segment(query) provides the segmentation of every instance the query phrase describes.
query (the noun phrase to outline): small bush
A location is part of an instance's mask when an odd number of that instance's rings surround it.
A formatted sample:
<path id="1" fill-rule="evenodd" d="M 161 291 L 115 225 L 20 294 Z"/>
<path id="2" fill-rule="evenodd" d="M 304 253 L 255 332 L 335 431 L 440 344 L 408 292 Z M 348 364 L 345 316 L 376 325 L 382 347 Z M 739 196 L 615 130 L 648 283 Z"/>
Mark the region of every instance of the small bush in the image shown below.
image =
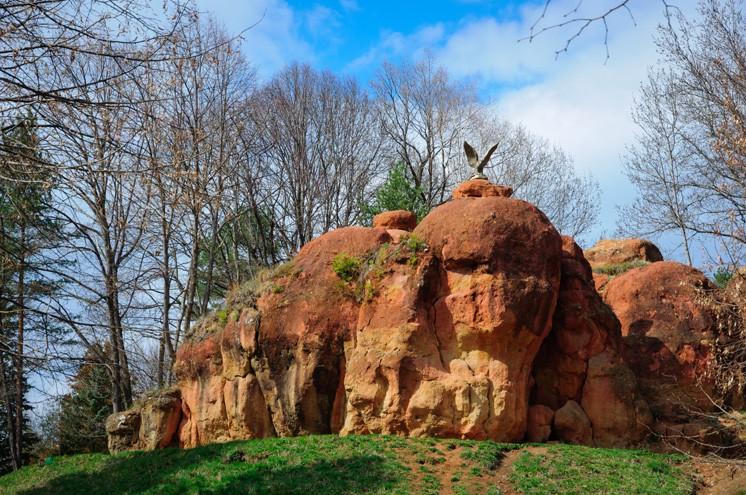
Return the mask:
<path id="1" fill-rule="evenodd" d="M 419 252 L 425 250 L 427 246 L 424 240 L 415 234 L 410 234 L 405 237 L 402 241 L 405 247 L 414 252 Z"/>
<path id="2" fill-rule="evenodd" d="M 227 323 L 228 319 L 228 310 L 224 308 L 215 311 L 215 315 L 217 320 L 221 325 L 225 325 Z"/>
<path id="3" fill-rule="evenodd" d="M 332 268 L 335 274 L 341 279 L 346 282 L 351 282 L 359 276 L 362 262 L 358 257 L 351 256 L 345 253 L 339 253 L 334 258 L 332 264 Z"/>
<path id="4" fill-rule="evenodd" d="M 727 286 L 729 281 L 733 278 L 733 272 L 723 267 L 718 267 L 713 276 L 715 285 L 719 288 L 723 289 Z"/>
<path id="5" fill-rule="evenodd" d="M 241 284 L 233 287 L 227 292 L 225 300 L 226 307 L 231 309 L 236 308 L 241 308 L 254 306 L 258 297 L 266 291 L 270 291 L 276 294 L 284 291 L 284 287 L 274 281 L 281 278 L 297 276 L 300 272 L 292 262 L 285 262 L 270 267 L 266 267 L 258 270 L 252 278 Z"/>

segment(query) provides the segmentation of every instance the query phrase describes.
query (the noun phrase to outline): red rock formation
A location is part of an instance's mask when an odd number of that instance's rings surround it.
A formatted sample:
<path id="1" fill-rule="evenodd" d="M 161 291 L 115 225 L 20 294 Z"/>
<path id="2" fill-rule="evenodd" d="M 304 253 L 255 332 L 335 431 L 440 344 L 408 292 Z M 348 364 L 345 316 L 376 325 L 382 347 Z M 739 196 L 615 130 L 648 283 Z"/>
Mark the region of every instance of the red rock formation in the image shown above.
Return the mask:
<path id="1" fill-rule="evenodd" d="M 592 426 L 588 417 L 585 412 L 578 403 L 573 400 L 568 400 L 554 415 L 553 428 L 558 438 L 565 442 L 576 444 L 589 445 L 593 443 L 592 434 Z"/>
<path id="2" fill-rule="evenodd" d="M 507 186 L 493 184 L 486 180 L 482 179 L 474 179 L 463 182 L 454 189 L 452 198 L 457 199 L 469 197 L 512 197 L 513 189 Z"/>
<path id="3" fill-rule="evenodd" d="M 625 263 L 636 261 L 658 262 L 664 260 L 658 248 L 652 242 L 642 239 L 606 239 L 598 241 L 592 248 L 585 251 L 585 257 L 593 268 L 609 265 Z"/>
<path id="4" fill-rule="evenodd" d="M 699 302 L 698 289 L 711 287 L 708 279 L 696 269 L 674 262 L 662 262 L 631 270 L 611 280 L 606 287 L 604 298 L 619 318 L 626 346 L 625 358 L 641 381 L 643 390 L 656 415 L 669 418 L 688 414 L 686 409 L 692 406 L 708 407 L 709 401 L 700 390 L 700 386 L 708 387 L 707 382 L 697 383 L 707 369 L 710 356 L 711 345 L 714 338 L 713 315 Z"/>
<path id="5" fill-rule="evenodd" d="M 347 347 L 347 368 L 345 380 L 348 402 L 344 433 L 400 433 L 414 435 L 453 436 L 514 441 L 522 438 L 526 429 L 528 383 L 533 359 L 550 326 L 559 284 L 560 237 L 541 211 L 522 201 L 500 197 L 456 199 L 433 210 L 413 232 L 430 247 L 415 269 L 406 265 L 391 267 L 380 284 L 387 290 L 362 308 L 356 337 Z"/>
<path id="6" fill-rule="evenodd" d="M 542 405 L 531 405 L 528 410 L 526 440 L 530 442 L 544 442 L 549 439 L 551 434 L 554 415 L 554 411 L 549 407 Z"/>
<path id="7" fill-rule="evenodd" d="M 295 258 L 289 273 L 273 280 L 270 289 L 260 294 L 255 309 L 242 310 L 239 321 L 228 322 L 224 330 L 208 336 L 204 341 L 187 343 L 180 348 L 175 368 L 183 391 L 184 415 L 180 438 L 184 447 L 233 438 L 249 438 L 276 435 L 282 436 L 337 432 L 341 425 L 332 423 L 331 418 L 341 416 L 344 404 L 341 382 L 344 368 L 344 343 L 356 328 L 359 306 L 356 300 L 340 288 L 340 280 L 332 269 L 332 261 L 340 252 L 352 257 L 360 257 L 391 239 L 386 230 L 379 228 L 348 227 L 336 230 L 307 243 Z"/>
<path id="8" fill-rule="evenodd" d="M 628 263 L 632 261 L 646 261 L 650 263 L 658 261 L 663 261 L 663 257 L 657 246 L 651 242 L 644 239 L 602 239 L 596 243 L 593 247 L 585 251 L 585 257 L 593 268 L 605 265 L 613 265 L 621 263 Z"/>
<path id="9" fill-rule="evenodd" d="M 407 231 L 411 232 L 417 226 L 417 218 L 415 214 L 406 210 L 395 210 L 381 213 L 375 216 L 372 223 L 374 227 Z"/>
<path id="10" fill-rule="evenodd" d="M 591 269 L 581 250 L 571 238 L 564 236 L 562 248 L 562 280 L 557 308 L 554 314 L 552 331 L 544 342 L 534 365 L 535 384 L 532 394 L 532 404 L 542 404 L 556 411 L 570 401 L 580 404 L 592 426 L 592 437 L 595 444 L 601 446 L 627 446 L 638 442 L 646 436 L 651 419 L 647 406 L 638 394 L 635 376 L 622 360 L 620 323 L 595 290 Z"/>
<path id="11" fill-rule="evenodd" d="M 637 395 L 635 381 L 619 354 L 619 324 L 594 291 L 590 268 L 572 239 L 563 240 L 542 212 L 485 181 L 469 181 L 452 200 L 436 208 L 409 234 L 399 214 L 377 219 L 375 228 L 349 227 L 327 233 L 304 246 L 291 264 L 262 279 L 242 303 L 231 302 L 224 311 L 201 323 L 178 351 L 175 367 L 182 399 L 178 442 L 185 447 L 231 439 L 323 433 L 384 433 L 494 439 L 502 441 L 555 438 L 598 445 L 626 445 L 639 440 L 638 425 L 645 420 L 645 406 Z M 112 425 L 113 450 L 140 445 L 140 424 L 172 424 L 146 410 Z M 164 432 L 147 443 L 147 449 L 161 446 L 171 427 L 149 428 Z M 532 374 L 537 378 L 531 402 Z"/>

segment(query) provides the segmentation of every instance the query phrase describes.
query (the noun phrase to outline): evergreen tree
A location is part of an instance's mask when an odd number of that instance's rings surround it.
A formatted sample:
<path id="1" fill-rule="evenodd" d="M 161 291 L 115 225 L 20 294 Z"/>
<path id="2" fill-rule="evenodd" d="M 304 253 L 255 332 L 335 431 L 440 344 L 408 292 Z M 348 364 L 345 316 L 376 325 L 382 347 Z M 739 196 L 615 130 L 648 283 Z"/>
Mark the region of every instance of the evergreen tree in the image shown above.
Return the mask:
<path id="1" fill-rule="evenodd" d="M 398 210 L 407 210 L 413 212 L 420 221 L 429 211 L 428 207 L 421 189 L 407 176 L 406 168 L 403 163 L 396 163 L 389 171 L 386 179 L 380 187 L 376 190 L 373 200 L 369 203 L 361 205 L 361 209 L 365 223 L 370 224 L 374 216 L 385 211 Z"/>
<path id="2" fill-rule="evenodd" d="M 28 332 L 40 332 L 48 330 L 43 319 L 30 309 L 39 299 L 49 295 L 53 288 L 42 276 L 43 254 L 59 231 L 58 224 L 52 219 L 50 204 L 53 176 L 52 170 L 45 164 L 39 151 L 36 120 L 30 113 L 17 119 L 13 125 L 7 126 L 2 138 L 3 152 L 0 156 L 0 168 L 4 172 L 0 176 L 0 416 L 3 421 L 0 425 L 1 457 L 12 469 L 19 469 L 30 450 L 31 434 L 25 416 L 29 408 L 26 400 L 28 363 L 26 358 L 27 350 L 25 344 Z"/>
<path id="3" fill-rule="evenodd" d="M 113 411 L 110 399 L 111 381 L 105 366 L 96 356 L 105 355 L 105 351 L 94 352 L 90 349 L 85 355 L 83 361 L 76 374 L 71 385 L 71 392 L 61 398 L 58 425 L 59 450 L 62 455 L 79 453 L 102 452 L 107 451 L 107 438 L 105 428 L 105 420 Z"/>

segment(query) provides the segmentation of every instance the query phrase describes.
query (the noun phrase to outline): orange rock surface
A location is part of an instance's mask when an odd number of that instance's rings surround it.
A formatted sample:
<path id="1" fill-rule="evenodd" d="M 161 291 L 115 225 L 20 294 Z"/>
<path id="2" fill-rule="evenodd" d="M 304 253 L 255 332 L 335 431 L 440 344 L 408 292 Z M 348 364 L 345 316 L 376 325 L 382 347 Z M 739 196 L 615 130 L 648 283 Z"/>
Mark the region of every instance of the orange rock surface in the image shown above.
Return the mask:
<path id="1" fill-rule="evenodd" d="M 497 185 L 493 184 L 486 180 L 482 179 L 473 179 L 461 183 L 461 184 L 454 189 L 452 198 L 457 199 L 469 197 L 508 197 L 512 196 L 513 190 L 509 186 Z"/>
<path id="2" fill-rule="evenodd" d="M 509 189 L 472 179 L 455 190 L 454 199 L 435 208 L 410 232 L 413 218 L 399 212 L 377 217 L 374 228 L 348 227 L 329 232 L 308 243 L 290 263 L 247 294 L 244 301 L 225 307 L 226 321 L 208 320 L 197 326 L 178 351 L 174 370 L 178 379 L 179 405 L 175 413 L 157 414 L 146 406 L 111 420 L 110 444 L 113 450 L 156 448 L 176 441 L 185 447 L 230 439 L 327 433 L 352 434 L 376 433 L 487 439 L 509 441 L 557 439 L 595 445 L 633 445 L 641 439 L 651 416 L 638 391 L 636 378 L 624 360 L 619 322 L 594 289 L 590 267 L 579 247 L 569 238 L 562 238 L 541 210 L 524 201 L 511 198 Z M 143 423 L 154 434 L 141 435 Z"/>
<path id="3" fill-rule="evenodd" d="M 653 262 L 662 261 L 663 258 L 658 248 L 652 242 L 642 239 L 605 239 L 599 241 L 584 253 L 585 257 L 593 268 L 609 265 L 624 263 L 640 260 L 641 261 Z"/>
<path id="4" fill-rule="evenodd" d="M 372 223 L 373 227 L 378 227 L 387 229 L 391 229 L 407 231 L 413 231 L 417 224 L 417 218 L 415 214 L 406 210 L 395 210 L 381 213 L 375 216 Z"/>
<path id="5" fill-rule="evenodd" d="M 649 402 L 658 416 L 670 417 L 687 412 L 679 409 L 688 405 L 708 406 L 709 401 L 702 393 L 700 386 L 707 388 L 707 383 L 697 383 L 707 369 L 714 337 L 714 317 L 700 301 L 697 290 L 711 288 L 710 283 L 703 273 L 691 267 L 675 262 L 661 262 L 628 271 L 610 281 L 605 288 L 604 299 L 620 320 L 626 348 L 626 360 L 639 377 Z"/>

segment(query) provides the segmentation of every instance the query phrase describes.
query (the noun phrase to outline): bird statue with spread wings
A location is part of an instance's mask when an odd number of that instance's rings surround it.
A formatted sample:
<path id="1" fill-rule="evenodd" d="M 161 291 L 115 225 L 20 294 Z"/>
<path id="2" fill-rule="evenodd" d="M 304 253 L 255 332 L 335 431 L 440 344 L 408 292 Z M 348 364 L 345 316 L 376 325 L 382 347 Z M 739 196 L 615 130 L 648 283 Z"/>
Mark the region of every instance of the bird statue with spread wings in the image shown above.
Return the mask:
<path id="1" fill-rule="evenodd" d="M 476 151 L 468 142 L 464 141 L 464 148 L 467 158 L 469 166 L 474 169 L 474 173 L 470 178 L 470 180 L 475 179 L 480 179 L 487 180 L 488 178 L 483 172 L 492 155 L 497 148 L 499 143 L 491 147 L 484 158 L 480 162 Z"/>

